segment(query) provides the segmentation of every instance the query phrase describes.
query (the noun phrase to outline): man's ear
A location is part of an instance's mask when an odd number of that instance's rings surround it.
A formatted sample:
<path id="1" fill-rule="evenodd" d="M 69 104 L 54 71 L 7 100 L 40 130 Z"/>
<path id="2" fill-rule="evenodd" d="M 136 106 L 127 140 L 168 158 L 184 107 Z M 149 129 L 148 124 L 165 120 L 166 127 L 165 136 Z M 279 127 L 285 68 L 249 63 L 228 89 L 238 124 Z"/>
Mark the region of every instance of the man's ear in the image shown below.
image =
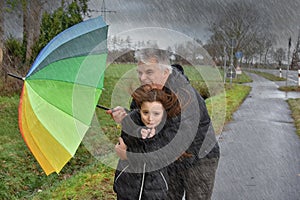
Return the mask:
<path id="1" fill-rule="evenodd" d="M 168 68 L 167 67 L 164 71 L 164 75 L 166 76 L 170 74 L 170 72 Z"/>

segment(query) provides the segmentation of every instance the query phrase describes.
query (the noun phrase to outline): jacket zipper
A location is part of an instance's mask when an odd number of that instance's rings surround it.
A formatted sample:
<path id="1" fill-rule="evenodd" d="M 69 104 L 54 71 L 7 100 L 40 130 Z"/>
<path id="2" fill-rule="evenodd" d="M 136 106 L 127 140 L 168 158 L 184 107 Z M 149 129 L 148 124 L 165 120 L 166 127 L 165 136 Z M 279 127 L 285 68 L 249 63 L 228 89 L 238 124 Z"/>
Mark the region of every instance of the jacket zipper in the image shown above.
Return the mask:
<path id="1" fill-rule="evenodd" d="M 144 163 L 143 170 L 142 182 L 140 190 L 139 200 L 141 200 L 143 191 L 144 184 L 145 174 L 146 163 Z"/>
<path id="2" fill-rule="evenodd" d="M 162 172 L 160 172 L 161 175 L 163 180 L 165 183 L 167 191 L 168 191 L 168 184 Z"/>
<path id="3" fill-rule="evenodd" d="M 119 178 L 129 166 L 128 164 L 127 166 L 123 168 L 123 169 L 117 177 L 116 177 L 115 181 L 116 183 Z"/>

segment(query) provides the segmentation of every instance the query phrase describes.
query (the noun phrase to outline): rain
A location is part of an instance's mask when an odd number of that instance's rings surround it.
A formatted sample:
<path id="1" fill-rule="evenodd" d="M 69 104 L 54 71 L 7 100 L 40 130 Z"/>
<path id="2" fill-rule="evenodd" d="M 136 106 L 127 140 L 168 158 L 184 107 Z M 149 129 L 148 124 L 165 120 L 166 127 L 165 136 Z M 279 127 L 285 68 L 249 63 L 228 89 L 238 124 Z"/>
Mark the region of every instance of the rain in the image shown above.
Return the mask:
<path id="1" fill-rule="evenodd" d="M 250 74 L 254 82 L 246 85 L 253 87 L 248 97 L 235 114 L 232 121 L 225 126 L 222 133 L 218 138 L 221 150 L 221 156 L 218 167 L 212 199 L 217 200 L 256 199 L 289 199 L 293 200 L 299 199 L 300 193 L 300 140 L 295 133 L 295 129 L 286 100 L 290 98 L 300 98 L 299 92 L 286 93 L 277 90 L 278 87 L 284 85 L 284 83 L 271 82 L 256 75 Z M 212 34 L 210 30 L 210 23 L 215 20 L 227 4 L 235 0 L 137 0 L 110 0 L 105 1 L 106 14 L 100 12 L 104 0 L 90 0 L 89 6 L 92 10 L 90 18 L 103 14 L 109 27 L 108 37 L 119 36 L 125 38 L 129 35 L 133 42 L 152 40 L 159 42 L 165 49 L 169 46 L 173 47 L 183 41 L 200 40 L 204 45 Z M 274 33 L 276 37 L 275 47 L 288 49 L 288 38 L 292 38 L 292 47 L 294 49 L 300 29 L 300 1 L 294 0 L 241 0 L 249 3 L 263 15 L 270 28 L 270 32 Z M 22 19 L 20 11 L 15 13 L 6 13 L 5 20 L 5 33 L 6 37 L 12 36 L 22 38 Z M 60 0 L 56 0 L 46 4 L 50 10 L 57 8 L 60 4 Z M 153 27 L 162 34 L 158 37 L 156 32 L 148 31 Z M 296 80 L 290 84 L 297 84 Z M 102 142 L 108 140 L 101 138 Z M 278 74 L 277 69 L 273 74 Z M 112 149 L 113 144 L 109 144 Z"/>
<path id="2" fill-rule="evenodd" d="M 207 25 L 207 20 L 215 18 L 222 9 L 224 5 L 229 2 L 233 2 L 233 0 L 214 0 L 210 1 L 204 0 L 189 0 L 185 1 L 173 0 L 165 0 L 167 1 L 155 0 L 150 2 L 146 0 L 124 1 L 111 0 L 105 2 L 108 10 L 116 11 L 116 13 L 106 13 L 108 24 L 110 24 L 111 34 L 115 34 L 120 32 L 139 27 L 157 27 L 169 28 L 176 31 L 179 31 L 193 38 L 198 38 L 205 41 L 210 35 Z M 268 0 L 264 1 L 254 0 L 248 0 L 244 2 L 249 2 L 258 8 L 260 12 L 264 13 L 264 16 L 269 19 L 273 30 L 278 36 L 278 45 L 285 45 L 289 35 L 293 38 L 296 38 L 298 34 L 300 15 L 300 2 L 292 0 L 282 1 L 278 1 Z M 91 1 L 92 8 L 101 8 L 102 0 L 97 1 Z"/>
<path id="3" fill-rule="evenodd" d="M 207 22 L 218 15 L 226 3 L 232 2 L 235 0 L 189 0 L 185 1 L 175 0 L 156 0 L 150 2 L 146 0 L 133 0 L 124 2 L 120 0 L 105 1 L 106 11 L 115 11 L 105 13 L 107 22 L 110 26 L 109 34 L 114 35 L 133 29 L 145 27 L 159 27 L 171 29 L 187 35 L 192 38 L 199 39 L 204 42 L 211 36 Z M 297 38 L 298 34 L 300 15 L 300 2 L 292 0 L 281 1 L 265 0 L 267 1 L 251 0 L 243 1 L 249 2 L 258 8 L 270 22 L 272 31 L 276 33 L 277 37 L 277 46 L 286 46 L 289 35 L 293 40 Z M 22 37 L 21 32 L 21 28 L 22 20 L 20 12 L 18 13 L 8 13 L 5 22 L 5 32 L 6 36 L 12 35 L 18 37 Z M 92 0 L 88 3 L 92 11 L 91 16 L 101 15 L 101 8 L 103 0 Z M 46 4 L 47 9 L 54 9 L 60 5 L 60 1 L 52 1 Z M 141 41 L 143 36 L 138 36 Z"/>

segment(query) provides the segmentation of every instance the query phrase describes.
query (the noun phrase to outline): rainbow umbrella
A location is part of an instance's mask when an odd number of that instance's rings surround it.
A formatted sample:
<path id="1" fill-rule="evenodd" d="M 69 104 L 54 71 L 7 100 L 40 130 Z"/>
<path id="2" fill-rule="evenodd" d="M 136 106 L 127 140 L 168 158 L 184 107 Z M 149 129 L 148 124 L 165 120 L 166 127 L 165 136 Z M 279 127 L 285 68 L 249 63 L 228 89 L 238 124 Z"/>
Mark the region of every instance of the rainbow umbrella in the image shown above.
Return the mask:
<path id="1" fill-rule="evenodd" d="M 102 91 L 103 85 L 107 54 L 107 46 L 106 42 L 108 27 L 100 16 L 77 24 L 62 32 L 50 41 L 44 49 L 40 52 L 28 73 L 23 79 L 24 83 L 20 100 L 19 111 L 19 125 L 21 133 L 27 145 L 47 175 L 53 172 L 59 173 L 63 167 L 74 155 L 86 132 L 89 128 L 95 109 Z"/>

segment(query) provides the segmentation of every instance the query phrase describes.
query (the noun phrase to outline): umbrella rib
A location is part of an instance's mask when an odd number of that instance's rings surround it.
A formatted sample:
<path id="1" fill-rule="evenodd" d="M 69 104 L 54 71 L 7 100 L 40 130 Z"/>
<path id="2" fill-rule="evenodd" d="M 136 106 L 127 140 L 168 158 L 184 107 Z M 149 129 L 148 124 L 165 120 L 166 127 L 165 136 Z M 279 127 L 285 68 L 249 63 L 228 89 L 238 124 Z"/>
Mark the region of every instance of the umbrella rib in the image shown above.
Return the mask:
<path id="1" fill-rule="evenodd" d="M 41 80 L 54 81 L 68 83 L 72 83 L 78 85 L 89 87 L 93 88 L 97 88 L 96 87 L 86 84 L 81 83 L 79 82 L 80 83 L 64 80 L 59 80 L 55 79 L 57 80 L 53 79 L 43 78 L 39 78 L 39 80 Z M 98 88 L 96 89 L 101 89 L 102 91 L 103 88 L 102 86 L 102 88 Z M 30 81 L 35 81 L 33 79 Z"/>

